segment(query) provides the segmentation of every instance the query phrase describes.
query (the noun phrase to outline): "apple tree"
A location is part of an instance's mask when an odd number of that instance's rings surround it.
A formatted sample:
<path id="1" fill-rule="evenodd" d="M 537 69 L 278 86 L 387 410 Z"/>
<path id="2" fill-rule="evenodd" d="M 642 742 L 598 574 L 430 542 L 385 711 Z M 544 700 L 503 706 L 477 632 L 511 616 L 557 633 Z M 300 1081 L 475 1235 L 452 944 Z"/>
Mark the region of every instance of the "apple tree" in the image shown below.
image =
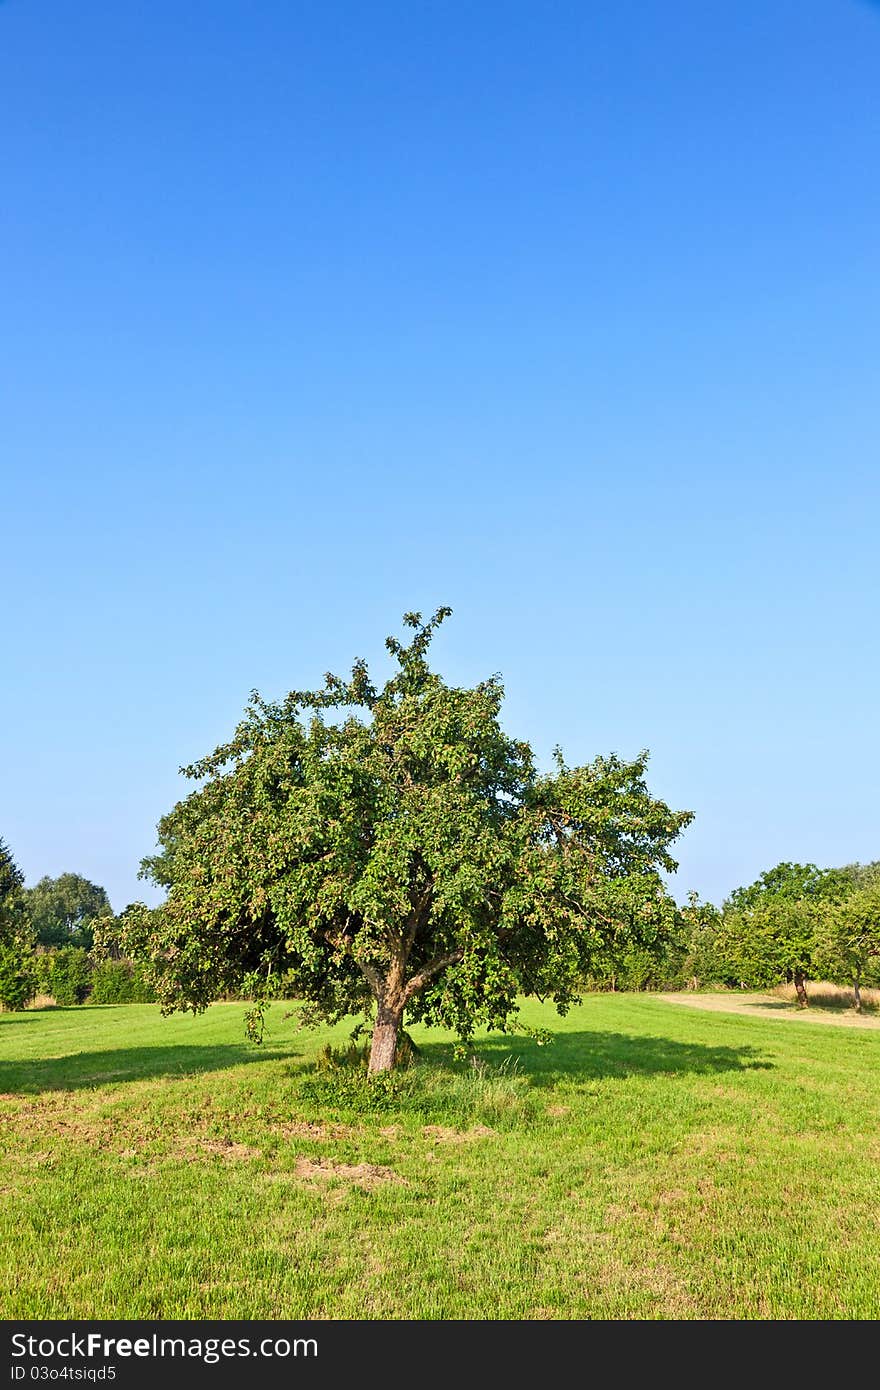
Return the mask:
<path id="1" fill-rule="evenodd" d="M 613 754 L 573 768 L 557 752 L 552 772 L 540 772 L 530 746 L 505 734 L 499 721 L 504 688 L 496 676 L 467 689 L 448 684 L 427 663 L 432 635 L 451 610 L 442 607 L 425 623 L 417 612 L 404 616 L 412 640 L 386 639 L 396 669 L 380 689 L 359 659 L 346 680 L 328 673 L 320 690 L 292 692 L 278 703 L 265 702 L 255 691 L 231 741 L 182 771 L 197 784 L 158 824 L 158 853 L 144 861 L 142 872 L 168 891 L 161 907 L 127 914 L 122 948 L 148 961 L 152 982 L 165 1009 L 200 1009 L 224 994 L 243 993 L 256 1000 L 257 1026 L 264 1001 L 283 988 L 329 1021 L 366 1009 L 372 1015 L 371 1073 L 393 1068 L 403 1019 L 447 1026 L 466 1041 L 479 1024 L 502 1030 L 515 1017 L 517 996 L 528 993 L 553 1000 L 561 1013 L 576 999 L 584 976 L 603 971 L 624 949 L 656 943 L 674 922 L 675 910 L 661 875 L 676 868 L 669 848 L 692 818 L 651 795 L 645 781 L 647 753 L 627 762 Z"/>

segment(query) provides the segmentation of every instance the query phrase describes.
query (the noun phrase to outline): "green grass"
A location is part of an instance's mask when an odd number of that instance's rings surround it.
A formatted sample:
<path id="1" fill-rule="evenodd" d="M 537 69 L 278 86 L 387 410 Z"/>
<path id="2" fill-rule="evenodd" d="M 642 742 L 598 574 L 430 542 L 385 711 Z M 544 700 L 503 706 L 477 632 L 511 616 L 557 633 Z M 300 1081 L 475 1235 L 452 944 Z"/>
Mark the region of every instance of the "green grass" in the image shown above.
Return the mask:
<path id="1" fill-rule="evenodd" d="M 240 1005 L 217 1005 L 201 1018 L 161 1018 L 153 1005 L 57 1010 L 0 1016 L 0 1316 L 176 1318 L 875 1318 L 880 1316 L 880 1086 L 880 1033 L 687 1010 L 644 996 L 593 996 L 562 1021 L 549 1009 L 530 1004 L 523 1017 L 557 1035 L 551 1047 L 499 1036 L 479 1041 L 480 1068 L 455 1063 L 446 1036 L 417 1030 L 423 1062 L 387 1088 L 366 1090 L 348 1074 L 315 1069 L 319 1048 L 347 1039 L 347 1027 L 306 1035 L 275 1006 L 263 1049 L 245 1044 Z"/>

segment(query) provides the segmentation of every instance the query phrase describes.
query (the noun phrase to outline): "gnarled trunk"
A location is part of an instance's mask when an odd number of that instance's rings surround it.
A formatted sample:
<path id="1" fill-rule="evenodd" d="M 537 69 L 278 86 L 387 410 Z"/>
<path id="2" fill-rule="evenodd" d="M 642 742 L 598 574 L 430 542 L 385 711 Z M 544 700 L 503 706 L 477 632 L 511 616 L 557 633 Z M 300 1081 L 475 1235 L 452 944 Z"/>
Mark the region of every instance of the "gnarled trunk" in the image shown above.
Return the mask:
<path id="1" fill-rule="evenodd" d="M 376 1020 L 374 1025 L 368 1069 L 369 1074 L 392 1070 L 396 1062 L 398 1040 L 406 1006 L 434 977 L 447 967 L 460 961 L 464 953 L 460 947 L 435 957 L 407 979 L 406 968 L 411 937 L 403 940 L 403 947 L 394 954 L 384 978 L 372 964 L 361 964 L 361 968 L 369 984 L 377 1006 Z"/>
<path id="2" fill-rule="evenodd" d="M 396 1008 L 383 1004 L 378 1007 L 373 1033 L 368 1070 L 370 1074 L 392 1070 L 395 1065 L 398 1039 L 403 1013 L 402 1005 Z"/>
<path id="3" fill-rule="evenodd" d="M 805 978 L 803 972 L 799 971 L 794 971 L 794 983 L 798 1006 L 804 1009 L 808 1004 L 808 1000 L 805 985 Z"/>
<path id="4" fill-rule="evenodd" d="M 857 1013 L 862 1013 L 862 1000 L 859 977 L 855 977 L 853 982 L 854 1006 Z"/>

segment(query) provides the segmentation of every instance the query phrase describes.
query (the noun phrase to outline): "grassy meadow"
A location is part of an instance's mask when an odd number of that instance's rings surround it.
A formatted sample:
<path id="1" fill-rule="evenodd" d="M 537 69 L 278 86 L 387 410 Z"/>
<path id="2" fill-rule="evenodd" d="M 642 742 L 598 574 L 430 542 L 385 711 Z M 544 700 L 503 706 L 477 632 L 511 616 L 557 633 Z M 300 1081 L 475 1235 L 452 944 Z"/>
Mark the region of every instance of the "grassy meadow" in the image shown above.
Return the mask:
<path id="1" fill-rule="evenodd" d="M 417 1029 L 422 1061 L 388 1086 L 365 1087 L 352 1069 L 315 1065 L 322 1047 L 347 1042 L 348 1027 L 306 1034 L 276 1005 L 261 1049 L 244 1042 L 242 1005 L 215 1005 L 204 1016 L 163 1018 L 151 1004 L 53 1009 L 0 1016 L 0 1315 L 4 1318 L 875 1318 L 880 1316 L 880 1086 L 880 1031 L 705 1011 L 642 995 L 597 995 L 560 1020 L 551 1008 L 529 1003 L 522 1017 L 555 1033 L 551 1046 L 498 1035 L 477 1042 L 478 1065 L 456 1062 L 448 1036 Z"/>

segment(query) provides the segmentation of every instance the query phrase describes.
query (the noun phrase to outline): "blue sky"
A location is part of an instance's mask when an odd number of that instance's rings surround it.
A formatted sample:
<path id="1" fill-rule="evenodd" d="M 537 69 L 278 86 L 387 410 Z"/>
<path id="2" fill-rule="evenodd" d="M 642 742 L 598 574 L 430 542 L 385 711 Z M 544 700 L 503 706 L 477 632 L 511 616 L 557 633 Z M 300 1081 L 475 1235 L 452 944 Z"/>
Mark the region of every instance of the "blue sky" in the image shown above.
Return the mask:
<path id="1" fill-rule="evenodd" d="M 274 697 L 364 656 L 384 671 L 383 639 L 406 609 L 455 608 L 436 643 L 437 664 L 456 682 L 504 674 L 507 727 L 547 758 L 558 740 L 571 762 L 650 747 L 652 788 L 697 817 L 680 844 L 679 896 L 691 887 L 716 900 L 784 857 L 830 864 L 880 857 L 877 635 L 880 401 L 880 7 L 855 0 L 642 0 L 638 3 L 291 3 L 287 0 L 53 4 L 10 0 L 0 6 L 0 291 L 0 580 L 4 594 L 0 830 L 29 879 L 74 869 L 107 886 L 115 907 L 151 893 L 135 876 L 159 818 L 186 789 L 176 769 L 228 736 L 252 686 Z"/>

